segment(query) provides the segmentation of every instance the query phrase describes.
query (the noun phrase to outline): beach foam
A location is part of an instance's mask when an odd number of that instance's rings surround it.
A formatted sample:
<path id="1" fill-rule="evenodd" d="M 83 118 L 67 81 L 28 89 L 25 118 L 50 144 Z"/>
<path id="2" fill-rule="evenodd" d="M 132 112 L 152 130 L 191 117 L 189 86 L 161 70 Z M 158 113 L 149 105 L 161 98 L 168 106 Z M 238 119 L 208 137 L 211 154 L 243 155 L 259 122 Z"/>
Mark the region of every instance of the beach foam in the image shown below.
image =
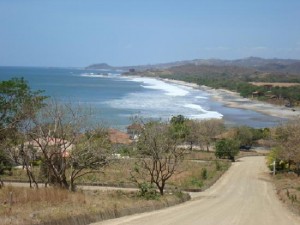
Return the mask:
<path id="1" fill-rule="evenodd" d="M 208 107 L 208 97 L 204 93 L 200 95 L 199 91 L 190 87 L 167 83 L 161 80 L 151 78 L 129 77 L 122 77 L 129 81 L 140 82 L 142 87 L 150 91 L 131 93 L 120 99 L 111 100 L 106 102 L 110 107 L 115 108 L 133 111 L 137 114 L 145 118 L 151 118 L 170 119 L 172 116 L 181 114 L 188 118 L 195 119 L 223 118 L 223 115 L 217 112 L 207 110 L 202 107 Z M 125 114 L 121 116 L 129 116 Z"/>
<path id="2" fill-rule="evenodd" d="M 190 114 L 190 118 L 197 119 L 205 119 L 216 118 L 220 119 L 224 116 L 223 115 L 219 113 L 214 111 L 210 111 L 203 109 L 200 105 L 192 104 L 185 104 L 184 107 L 196 110 L 200 112 L 201 112 L 201 114 L 191 115 Z"/>
<path id="3" fill-rule="evenodd" d="M 177 85 L 170 84 L 160 80 L 152 78 L 143 78 L 138 77 L 129 79 L 132 81 L 139 82 L 143 83 L 142 87 L 149 89 L 161 90 L 165 92 L 167 94 L 165 95 L 174 96 L 185 96 L 190 93 L 189 92 L 186 87 L 181 87 Z"/>
<path id="4" fill-rule="evenodd" d="M 98 78 L 115 78 L 115 77 L 120 75 L 121 74 L 109 73 L 102 74 L 86 73 L 82 73 L 84 74 L 79 75 L 83 77 Z"/>
<path id="5" fill-rule="evenodd" d="M 208 97 L 202 96 L 197 96 L 194 98 L 199 99 L 208 99 Z"/>

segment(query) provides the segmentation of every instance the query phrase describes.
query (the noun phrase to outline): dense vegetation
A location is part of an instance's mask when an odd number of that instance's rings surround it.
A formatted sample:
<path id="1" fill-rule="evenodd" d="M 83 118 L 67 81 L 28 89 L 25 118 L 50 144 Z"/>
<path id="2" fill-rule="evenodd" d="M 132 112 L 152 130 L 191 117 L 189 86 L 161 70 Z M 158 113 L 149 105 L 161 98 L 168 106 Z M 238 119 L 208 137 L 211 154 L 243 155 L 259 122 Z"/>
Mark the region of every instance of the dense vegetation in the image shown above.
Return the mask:
<path id="1" fill-rule="evenodd" d="M 270 96 L 274 96 L 279 99 L 285 99 L 293 103 L 300 102 L 300 86 L 282 87 L 258 86 L 252 84 L 249 82 L 267 82 L 274 83 L 272 82 L 289 83 L 300 83 L 300 77 L 294 75 L 275 73 L 267 73 L 256 71 L 255 70 L 229 66 L 225 67 L 206 66 L 184 65 L 186 66 L 175 67 L 170 69 L 171 73 L 170 75 L 163 75 L 160 77 L 195 83 L 199 85 L 204 85 L 215 88 L 222 88 L 237 92 L 244 97 L 251 97 L 254 92 L 259 93 L 262 100 L 264 100 Z"/>
<path id="2" fill-rule="evenodd" d="M 174 67 L 164 70 L 149 70 L 134 73 L 136 74 L 144 76 L 152 76 L 177 80 L 208 86 L 214 88 L 221 88 L 226 89 L 240 93 L 241 96 L 246 97 L 253 97 L 253 93 L 257 93 L 256 97 L 260 100 L 273 102 L 274 103 L 290 105 L 298 105 L 300 101 L 300 79 L 300 75 L 280 72 L 270 72 L 260 71 L 253 68 L 240 67 L 236 66 L 225 66 L 203 65 L 188 64 Z M 283 85 L 263 85 L 258 86 L 253 84 L 252 82 L 271 83 L 283 83 Z M 295 83 L 295 85 L 284 85 L 288 83 Z"/>

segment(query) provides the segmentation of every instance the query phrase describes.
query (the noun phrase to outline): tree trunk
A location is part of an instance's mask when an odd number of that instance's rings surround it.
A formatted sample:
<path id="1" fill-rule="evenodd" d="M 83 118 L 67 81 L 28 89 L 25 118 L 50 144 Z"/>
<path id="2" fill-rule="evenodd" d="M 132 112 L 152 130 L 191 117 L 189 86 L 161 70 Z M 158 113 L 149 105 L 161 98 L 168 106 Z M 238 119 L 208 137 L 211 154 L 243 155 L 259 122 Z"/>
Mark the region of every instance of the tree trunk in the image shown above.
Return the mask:
<path id="1" fill-rule="evenodd" d="M 190 151 L 194 150 L 193 149 L 193 142 L 191 140 L 190 145 Z"/>
<path id="2" fill-rule="evenodd" d="M 24 161 L 23 166 L 25 167 L 26 171 L 29 181 L 30 185 L 30 188 L 32 188 L 32 183 L 34 183 L 36 189 L 37 187 L 38 189 L 38 184 L 36 180 L 34 175 L 33 174 L 31 170 L 32 166 L 31 168 L 25 160 Z"/>
<path id="3" fill-rule="evenodd" d="M 74 179 L 71 177 L 70 181 L 69 190 L 72 192 L 74 192 L 76 187 L 74 183 Z"/>
<path id="4" fill-rule="evenodd" d="M 0 176 L 0 190 L 3 186 L 4 188 L 4 184 Z"/>
<path id="5" fill-rule="evenodd" d="M 62 187 L 66 189 L 69 189 L 70 185 L 69 185 L 65 176 L 63 174 L 61 181 Z"/>
<path id="6" fill-rule="evenodd" d="M 157 186 L 161 195 L 163 196 L 164 195 L 164 191 L 165 183 L 163 180 L 161 185 L 157 184 Z"/>

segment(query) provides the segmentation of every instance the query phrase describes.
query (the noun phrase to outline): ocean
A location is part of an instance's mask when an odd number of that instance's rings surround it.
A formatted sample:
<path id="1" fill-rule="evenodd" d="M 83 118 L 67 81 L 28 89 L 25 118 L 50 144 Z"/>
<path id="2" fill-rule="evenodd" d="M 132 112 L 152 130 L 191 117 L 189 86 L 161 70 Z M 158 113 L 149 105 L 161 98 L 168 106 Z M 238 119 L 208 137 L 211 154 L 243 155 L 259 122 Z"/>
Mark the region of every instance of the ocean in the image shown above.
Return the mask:
<path id="1" fill-rule="evenodd" d="M 136 116 L 147 119 L 155 119 L 168 120 L 173 116 L 181 114 L 188 118 L 196 119 L 223 118 L 227 125 L 245 125 L 259 128 L 276 126 L 282 119 L 249 110 L 238 109 L 225 106 L 221 103 L 213 100 L 211 94 L 204 91 L 151 78 L 131 77 L 120 76 L 122 71 L 98 70 L 87 70 L 75 68 L 51 68 L 29 67 L 0 67 L 0 80 L 7 80 L 13 77 L 23 77 L 28 83 L 33 90 L 44 90 L 46 95 L 60 102 L 72 103 L 93 109 L 91 119 L 106 126 L 124 130 L 128 125 L 132 123 L 132 118 Z"/>

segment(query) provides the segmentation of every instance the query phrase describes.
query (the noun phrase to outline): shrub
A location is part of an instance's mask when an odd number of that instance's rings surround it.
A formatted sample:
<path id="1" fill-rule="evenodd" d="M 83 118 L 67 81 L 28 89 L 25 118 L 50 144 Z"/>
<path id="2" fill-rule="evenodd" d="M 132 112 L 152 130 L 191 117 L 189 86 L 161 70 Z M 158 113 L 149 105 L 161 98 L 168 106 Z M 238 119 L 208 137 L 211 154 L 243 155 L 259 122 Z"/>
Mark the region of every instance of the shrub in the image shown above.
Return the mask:
<path id="1" fill-rule="evenodd" d="M 201 175 L 202 179 L 206 180 L 208 177 L 208 173 L 206 168 L 203 168 L 201 171 Z"/>
<path id="2" fill-rule="evenodd" d="M 148 200 L 151 200 L 158 199 L 158 195 L 153 185 L 149 183 L 145 182 L 138 184 L 139 191 L 138 194 L 139 197 L 142 197 Z"/>
<path id="3" fill-rule="evenodd" d="M 235 161 L 235 157 L 239 152 L 239 145 L 240 145 L 239 141 L 231 139 L 222 139 L 224 140 L 217 141 L 215 147 L 216 147 L 215 156 L 219 158 L 228 157 L 230 160 Z"/>
<path id="4" fill-rule="evenodd" d="M 215 160 L 216 171 L 220 171 L 222 168 L 222 167 L 219 162 L 218 160 Z"/>
<path id="5" fill-rule="evenodd" d="M 203 185 L 203 181 L 199 179 L 195 178 L 191 178 L 193 179 L 190 181 L 193 186 L 201 188 Z"/>

